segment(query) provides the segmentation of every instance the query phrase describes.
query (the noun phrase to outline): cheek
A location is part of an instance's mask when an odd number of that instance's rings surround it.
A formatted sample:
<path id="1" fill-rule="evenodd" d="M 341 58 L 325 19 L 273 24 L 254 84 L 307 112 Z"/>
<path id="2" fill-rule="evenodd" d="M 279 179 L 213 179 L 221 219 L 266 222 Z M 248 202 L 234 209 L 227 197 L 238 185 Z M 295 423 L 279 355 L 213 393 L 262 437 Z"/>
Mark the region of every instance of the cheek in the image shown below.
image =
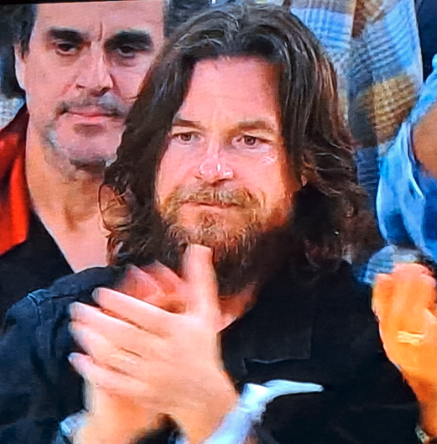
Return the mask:
<path id="1" fill-rule="evenodd" d="M 160 166 L 158 170 L 156 181 L 156 191 L 159 202 L 163 202 L 168 195 L 174 190 L 176 186 L 180 185 L 183 180 L 185 165 L 183 160 L 172 154 L 167 151 L 164 155 L 160 163 Z"/>
<path id="2" fill-rule="evenodd" d="M 137 66 L 129 68 L 118 67 L 112 71 L 114 80 L 120 95 L 124 100 L 134 102 L 140 91 L 145 75 L 149 69 L 154 58 L 150 56 Z"/>
<path id="3" fill-rule="evenodd" d="M 286 211 L 290 207 L 292 195 L 299 187 L 290 170 L 285 164 L 278 161 L 266 160 L 264 163 L 264 174 L 257 177 L 262 177 L 264 185 L 266 200 L 266 205 L 270 207 L 281 207 Z"/>

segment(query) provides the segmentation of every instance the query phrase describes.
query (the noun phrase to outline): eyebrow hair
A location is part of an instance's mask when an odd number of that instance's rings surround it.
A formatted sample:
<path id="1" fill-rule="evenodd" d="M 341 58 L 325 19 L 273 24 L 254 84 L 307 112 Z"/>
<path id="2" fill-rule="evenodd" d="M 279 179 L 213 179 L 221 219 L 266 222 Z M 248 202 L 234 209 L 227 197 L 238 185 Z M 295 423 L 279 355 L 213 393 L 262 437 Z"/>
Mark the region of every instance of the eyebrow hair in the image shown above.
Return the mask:
<path id="1" fill-rule="evenodd" d="M 153 43 L 151 35 L 149 32 L 140 30 L 125 30 L 117 33 L 105 42 L 105 48 L 108 50 L 112 50 L 120 47 L 127 44 L 135 45 L 141 50 L 152 50 L 153 46 Z"/>
<path id="2" fill-rule="evenodd" d="M 150 33 L 146 31 L 134 30 L 129 31 L 120 31 L 110 38 L 105 43 L 105 48 L 108 50 L 112 50 L 126 44 L 139 45 L 141 50 L 151 50 L 153 47 L 153 42 Z M 89 32 L 82 33 L 74 29 L 66 28 L 59 28 L 53 27 L 48 30 L 46 35 L 47 40 L 65 40 L 74 44 L 79 45 L 90 39 Z"/>
<path id="3" fill-rule="evenodd" d="M 245 131 L 252 131 L 259 130 L 274 134 L 278 132 L 278 130 L 274 125 L 263 119 L 258 119 L 256 120 L 251 120 L 238 122 L 236 126 L 237 129 Z"/>
<path id="4" fill-rule="evenodd" d="M 173 118 L 172 125 L 173 126 L 185 127 L 190 128 L 195 128 L 199 130 L 204 130 L 205 128 L 200 122 L 183 119 L 177 115 Z"/>
<path id="5" fill-rule="evenodd" d="M 245 131 L 259 131 L 259 130 L 267 132 L 271 134 L 278 134 L 278 129 L 273 125 L 266 120 L 262 119 L 257 119 L 255 120 L 250 120 L 238 122 L 234 125 L 234 130 Z M 177 115 L 176 115 L 172 123 L 173 126 L 177 126 L 191 128 L 195 128 L 199 130 L 205 130 L 204 126 L 200 122 L 183 119 Z"/>
<path id="6" fill-rule="evenodd" d="M 82 33 L 76 30 L 68 28 L 58 28 L 52 27 L 47 31 L 46 36 L 47 40 L 65 40 L 78 45 L 82 44 L 85 40 L 89 39 L 88 33 Z"/>

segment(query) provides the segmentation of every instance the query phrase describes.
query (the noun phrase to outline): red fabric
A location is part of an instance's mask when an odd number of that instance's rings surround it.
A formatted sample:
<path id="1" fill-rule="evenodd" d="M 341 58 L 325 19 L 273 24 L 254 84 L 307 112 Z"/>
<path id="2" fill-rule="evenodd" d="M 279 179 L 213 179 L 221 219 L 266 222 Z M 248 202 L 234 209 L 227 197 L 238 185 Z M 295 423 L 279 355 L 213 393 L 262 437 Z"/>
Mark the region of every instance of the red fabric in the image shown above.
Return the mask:
<path id="1" fill-rule="evenodd" d="M 30 200 L 25 175 L 25 154 L 26 136 L 28 120 L 28 113 L 26 109 L 22 108 L 12 122 L 0 132 L 0 256 L 26 240 L 28 233 L 30 209 Z"/>

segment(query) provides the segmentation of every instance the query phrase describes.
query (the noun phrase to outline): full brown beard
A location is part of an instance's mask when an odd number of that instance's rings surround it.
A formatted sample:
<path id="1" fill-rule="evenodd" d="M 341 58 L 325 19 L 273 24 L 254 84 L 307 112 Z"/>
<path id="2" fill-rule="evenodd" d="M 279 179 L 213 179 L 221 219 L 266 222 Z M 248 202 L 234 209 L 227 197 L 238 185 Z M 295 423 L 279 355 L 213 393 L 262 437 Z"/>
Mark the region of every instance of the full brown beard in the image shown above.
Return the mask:
<path id="1" fill-rule="evenodd" d="M 287 249 L 289 232 L 289 225 L 276 228 L 273 222 L 277 217 L 274 211 L 266 221 L 261 220 L 261 203 L 248 189 L 228 190 L 222 188 L 201 186 L 197 188 L 177 188 L 158 209 L 159 219 L 155 237 L 157 259 L 176 272 L 180 272 L 182 256 L 188 244 L 195 243 L 210 247 L 213 251 L 213 262 L 217 277 L 220 297 L 229 297 L 237 294 L 252 284 L 259 285 L 283 264 Z M 224 226 L 230 222 L 223 219 L 227 216 L 209 211 L 207 205 L 204 211 L 199 211 L 195 226 L 185 227 L 181 220 L 181 207 L 188 203 L 210 205 L 224 207 L 224 214 L 227 207 L 233 207 L 229 211 L 238 212 L 239 222 L 231 228 Z"/>

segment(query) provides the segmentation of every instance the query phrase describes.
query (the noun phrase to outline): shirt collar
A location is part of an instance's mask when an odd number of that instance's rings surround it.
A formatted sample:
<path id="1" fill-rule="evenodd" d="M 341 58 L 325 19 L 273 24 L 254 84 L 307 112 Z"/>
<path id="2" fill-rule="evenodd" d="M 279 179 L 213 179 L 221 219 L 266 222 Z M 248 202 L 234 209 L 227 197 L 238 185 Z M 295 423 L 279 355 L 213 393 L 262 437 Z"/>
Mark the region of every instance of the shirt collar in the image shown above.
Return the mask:
<path id="1" fill-rule="evenodd" d="M 0 195 L 0 231 L 2 234 L 0 237 L 0 256 L 26 240 L 28 233 L 30 209 L 30 202 L 25 174 L 25 154 L 26 136 L 28 120 L 28 113 L 26 107 L 22 107 L 16 116 L 0 133 L 0 180 L 2 183 L 2 192 Z"/>

